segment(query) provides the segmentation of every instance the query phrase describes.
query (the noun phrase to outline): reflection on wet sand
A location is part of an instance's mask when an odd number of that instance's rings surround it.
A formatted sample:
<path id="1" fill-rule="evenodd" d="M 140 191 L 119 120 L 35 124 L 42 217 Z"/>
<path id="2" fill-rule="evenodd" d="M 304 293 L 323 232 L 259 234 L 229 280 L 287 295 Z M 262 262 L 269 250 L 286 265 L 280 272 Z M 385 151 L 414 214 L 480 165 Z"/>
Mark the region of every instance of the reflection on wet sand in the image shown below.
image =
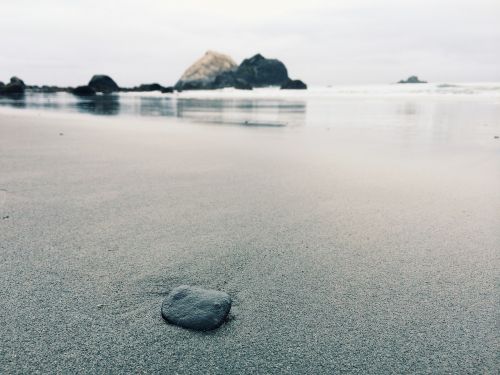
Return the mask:
<path id="1" fill-rule="evenodd" d="M 37 109 L 84 113 L 96 115 L 123 115 L 157 117 L 176 117 L 202 123 L 253 126 L 275 126 L 300 125 L 305 124 L 306 104 L 305 100 L 289 99 L 267 99 L 263 98 L 253 99 L 238 99 L 234 98 L 222 99 L 209 99 L 165 97 L 103 95 L 87 98 L 78 98 L 65 93 L 61 93 L 49 95 L 34 93 L 28 93 L 21 97 L 0 97 L 0 106 L 7 106 L 19 108 Z"/>
<path id="2" fill-rule="evenodd" d="M 232 125 L 255 126 L 282 126 L 302 124 L 305 122 L 306 106 L 306 102 L 297 100 L 244 99 L 194 99 L 181 99 L 176 101 L 177 117 L 189 119 L 198 122 L 225 124 Z"/>
<path id="3" fill-rule="evenodd" d="M 120 110 L 120 104 L 119 97 L 112 95 L 100 95 L 90 98 L 82 99 L 76 102 L 76 107 L 79 112 L 88 113 L 99 115 L 115 115 L 119 114 Z"/>

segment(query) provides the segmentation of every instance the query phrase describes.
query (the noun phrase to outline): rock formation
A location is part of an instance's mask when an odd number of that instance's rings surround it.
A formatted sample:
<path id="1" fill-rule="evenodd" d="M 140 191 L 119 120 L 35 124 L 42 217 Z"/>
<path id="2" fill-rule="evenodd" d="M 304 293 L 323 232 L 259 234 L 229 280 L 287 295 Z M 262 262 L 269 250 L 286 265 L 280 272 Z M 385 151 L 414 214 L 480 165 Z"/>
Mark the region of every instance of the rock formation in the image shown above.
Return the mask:
<path id="1" fill-rule="evenodd" d="M 289 80 L 281 86 L 281 89 L 296 89 L 294 90 L 301 89 L 307 89 L 307 86 L 303 81 L 299 80 L 291 80 L 292 79 Z"/>
<path id="2" fill-rule="evenodd" d="M 22 94 L 25 92 L 26 86 L 23 81 L 20 78 L 16 77 L 12 77 L 9 83 L 5 85 L 5 84 L 0 85 L 0 95 L 15 95 Z"/>
<path id="3" fill-rule="evenodd" d="M 174 91 L 174 87 L 169 86 L 167 87 L 163 87 L 161 91 L 161 93 L 173 93 Z"/>
<path id="4" fill-rule="evenodd" d="M 150 84 L 141 84 L 138 88 L 137 86 L 136 91 L 148 92 L 153 91 L 161 91 L 165 88 L 164 87 L 157 83 L 152 83 Z"/>
<path id="5" fill-rule="evenodd" d="M 92 87 L 96 92 L 106 93 L 110 93 L 114 92 L 119 91 L 119 87 L 113 79 L 106 75 L 94 75 L 91 79 L 88 84 L 88 86 Z"/>
<path id="6" fill-rule="evenodd" d="M 398 83 L 404 84 L 409 83 L 427 83 L 427 81 L 420 81 L 417 76 L 411 76 L 406 80 L 400 80 Z"/>
<path id="7" fill-rule="evenodd" d="M 170 93 L 174 92 L 174 88 L 169 86 L 170 87 L 165 87 L 157 83 L 151 83 L 149 84 L 143 84 L 131 88 L 127 88 L 121 87 L 118 91 L 125 92 L 146 92 L 159 91 L 163 93 Z"/>
<path id="8" fill-rule="evenodd" d="M 87 97 L 89 96 L 93 96 L 96 94 L 96 90 L 93 88 L 89 86 L 78 86 L 72 90 L 72 93 L 77 96 Z"/>
<path id="9" fill-rule="evenodd" d="M 259 54 L 258 54 L 250 58 L 242 61 L 236 72 L 237 77 L 247 82 L 254 87 L 276 86 L 280 86 L 286 83 L 289 79 L 287 70 L 284 64 L 280 61 L 276 59 L 268 59 Z"/>
<path id="10" fill-rule="evenodd" d="M 198 60 L 188 68 L 179 80 L 174 87 L 177 90 L 215 89 L 214 82 L 219 75 L 236 70 L 237 66 L 235 62 L 229 56 L 213 51 L 207 51 L 204 56 Z"/>
<path id="11" fill-rule="evenodd" d="M 294 81 L 289 78 L 286 66 L 280 60 L 274 59 L 268 59 L 259 54 L 244 60 L 238 67 L 230 57 L 213 51 L 208 51 L 204 56 L 189 67 L 174 87 L 177 91 L 202 89 L 207 90 L 231 87 L 238 89 L 250 90 L 255 87 L 277 86 L 288 89 L 304 89 L 308 87 L 303 82 L 298 80 Z"/>

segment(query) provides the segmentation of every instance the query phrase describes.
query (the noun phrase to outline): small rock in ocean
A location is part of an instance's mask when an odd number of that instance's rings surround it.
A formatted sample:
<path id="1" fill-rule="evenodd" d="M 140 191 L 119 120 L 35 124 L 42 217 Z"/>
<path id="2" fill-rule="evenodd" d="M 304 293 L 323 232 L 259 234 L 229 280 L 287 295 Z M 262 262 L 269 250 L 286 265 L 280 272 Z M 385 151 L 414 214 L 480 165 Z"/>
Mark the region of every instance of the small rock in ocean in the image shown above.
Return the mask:
<path id="1" fill-rule="evenodd" d="M 111 93 L 117 91 L 119 91 L 119 87 L 114 80 L 110 77 L 106 75 L 105 75 L 97 74 L 99 75 L 94 75 L 91 79 L 88 84 L 88 86 L 92 88 L 97 92 L 107 93 Z"/>
<path id="2" fill-rule="evenodd" d="M 307 89 L 307 85 L 303 82 L 300 80 L 293 80 L 289 79 L 288 81 L 284 83 L 281 87 L 282 90 L 287 89 L 291 89 L 300 90 Z"/>
<path id="3" fill-rule="evenodd" d="M 225 320 L 231 308 L 231 298 L 227 293 L 215 290 L 210 290 L 184 285 L 174 288 L 164 301 L 161 308 L 162 317 L 169 323 L 185 328 L 201 331 L 208 331 L 219 327 Z"/>
<path id="4" fill-rule="evenodd" d="M 92 87 L 88 86 L 79 86 L 73 89 L 72 88 L 72 93 L 77 96 L 81 96 L 84 97 L 89 96 L 93 96 L 97 93 L 96 92 Z"/>

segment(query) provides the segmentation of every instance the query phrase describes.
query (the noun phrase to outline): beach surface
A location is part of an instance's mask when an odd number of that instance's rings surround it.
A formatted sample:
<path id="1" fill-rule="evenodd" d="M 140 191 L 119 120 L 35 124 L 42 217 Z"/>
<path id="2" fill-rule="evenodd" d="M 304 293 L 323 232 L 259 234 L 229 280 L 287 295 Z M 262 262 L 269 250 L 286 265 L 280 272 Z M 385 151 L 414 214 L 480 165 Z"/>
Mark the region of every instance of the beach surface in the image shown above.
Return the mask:
<path id="1" fill-rule="evenodd" d="M 497 373 L 498 353 L 500 214 L 500 139 L 500 101 L 427 100 L 365 101 L 350 99 L 327 105 L 315 101 L 289 116 L 293 126 L 233 126 L 223 117 L 203 123 L 201 116 L 185 118 L 151 118 L 63 113 L 2 108 L 0 115 L 0 373 L 163 373 L 167 374 L 336 373 L 365 374 L 412 373 Z M 160 316 L 161 303 L 172 288 L 184 284 L 223 290 L 234 299 L 229 321 L 217 330 L 206 333 L 194 332 L 167 324 Z M 325 126 L 300 126 L 302 115 L 320 125 L 322 112 Z"/>

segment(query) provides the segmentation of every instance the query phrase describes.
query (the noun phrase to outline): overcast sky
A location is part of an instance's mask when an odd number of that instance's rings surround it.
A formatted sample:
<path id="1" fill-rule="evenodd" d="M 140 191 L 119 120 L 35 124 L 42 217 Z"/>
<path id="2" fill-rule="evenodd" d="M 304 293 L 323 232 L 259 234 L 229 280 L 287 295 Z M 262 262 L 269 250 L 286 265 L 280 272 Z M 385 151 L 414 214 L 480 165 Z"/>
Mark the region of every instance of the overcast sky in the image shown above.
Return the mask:
<path id="1" fill-rule="evenodd" d="M 312 84 L 387 83 L 415 74 L 430 81 L 449 82 L 478 81 L 500 81 L 500 0 L 398 0 L 288 0 L 284 1 L 268 0 L 80 0 L 0 0 L 0 81 L 7 81 L 10 76 L 17 75 L 32 84 L 78 85 L 87 82 L 93 73 L 109 74 L 122 86 L 153 82 L 171 86 L 189 65 L 208 49 L 230 54 L 237 62 L 258 52 L 267 57 L 280 58 L 287 66 L 291 77 L 301 79 Z"/>

